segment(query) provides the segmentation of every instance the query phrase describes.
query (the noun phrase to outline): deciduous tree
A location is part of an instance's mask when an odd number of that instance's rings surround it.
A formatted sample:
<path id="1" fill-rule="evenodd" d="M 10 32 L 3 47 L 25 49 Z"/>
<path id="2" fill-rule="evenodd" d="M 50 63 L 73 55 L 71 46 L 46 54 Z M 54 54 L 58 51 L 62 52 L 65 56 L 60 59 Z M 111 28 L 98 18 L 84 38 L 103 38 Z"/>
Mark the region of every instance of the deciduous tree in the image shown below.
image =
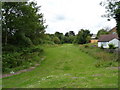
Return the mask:
<path id="1" fill-rule="evenodd" d="M 4 45 L 7 45 L 7 43 L 11 44 L 24 45 L 29 46 L 35 43 L 36 42 L 41 42 L 39 41 L 42 35 L 44 34 L 46 26 L 44 25 L 45 21 L 43 18 L 43 14 L 42 13 L 38 13 L 38 12 L 40 9 L 40 7 L 34 2 L 4 2 L 2 8 L 2 26 L 3 26 L 2 28 L 3 36 L 2 40 Z"/>
<path id="2" fill-rule="evenodd" d="M 120 1 L 118 0 L 108 0 L 105 2 L 101 2 L 100 5 L 105 6 L 106 10 L 106 12 L 107 14 L 103 16 L 106 17 L 108 18 L 109 21 L 112 17 L 113 18 L 116 20 L 117 24 L 116 27 L 117 25 L 117 32 L 120 39 Z"/>

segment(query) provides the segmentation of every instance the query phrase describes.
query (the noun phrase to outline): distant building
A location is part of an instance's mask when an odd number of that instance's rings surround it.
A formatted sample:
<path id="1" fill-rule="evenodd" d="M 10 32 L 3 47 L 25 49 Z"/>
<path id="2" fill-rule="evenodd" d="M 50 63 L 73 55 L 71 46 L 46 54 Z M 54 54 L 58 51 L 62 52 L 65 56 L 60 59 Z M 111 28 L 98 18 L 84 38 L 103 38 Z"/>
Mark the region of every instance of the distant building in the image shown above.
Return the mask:
<path id="1" fill-rule="evenodd" d="M 97 34 L 93 34 L 91 38 L 91 39 L 95 39 L 97 36 Z"/>
<path id="2" fill-rule="evenodd" d="M 98 40 L 98 47 L 104 46 L 102 47 L 105 48 L 109 48 L 109 44 L 114 44 L 116 46 L 114 47 L 119 47 L 120 43 L 119 39 L 117 34 L 110 34 L 106 35 L 101 35 Z"/>
<path id="3" fill-rule="evenodd" d="M 98 39 L 96 39 L 97 34 L 93 34 L 91 38 L 90 43 L 97 43 L 98 41 Z"/>
<path id="4" fill-rule="evenodd" d="M 117 27 L 115 27 L 109 31 L 109 34 L 117 34 Z"/>

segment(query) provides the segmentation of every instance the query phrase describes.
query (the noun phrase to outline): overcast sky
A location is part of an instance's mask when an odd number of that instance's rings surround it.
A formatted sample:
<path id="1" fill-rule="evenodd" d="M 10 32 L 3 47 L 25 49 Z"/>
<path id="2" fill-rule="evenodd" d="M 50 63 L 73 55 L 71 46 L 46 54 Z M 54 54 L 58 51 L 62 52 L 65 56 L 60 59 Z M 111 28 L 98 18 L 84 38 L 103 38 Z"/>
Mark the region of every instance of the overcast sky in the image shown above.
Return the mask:
<path id="1" fill-rule="evenodd" d="M 41 5 L 41 8 L 40 13 L 41 11 L 44 15 L 44 19 L 46 19 L 46 23 L 48 26 L 47 30 L 46 28 L 46 33 L 55 33 L 57 31 L 64 33 L 65 33 L 72 30 L 73 31 L 77 34 L 80 29 L 88 29 L 92 32 L 90 33 L 96 34 L 99 29 L 109 27 L 109 28 L 113 28 L 116 24 L 115 20 L 107 21 L 107 18 L 102 18 L 101 15 L 105 14 L 105 8 L 99 5 L 99 3 L 103 0 L 35 0 L 40 7 Z"/>

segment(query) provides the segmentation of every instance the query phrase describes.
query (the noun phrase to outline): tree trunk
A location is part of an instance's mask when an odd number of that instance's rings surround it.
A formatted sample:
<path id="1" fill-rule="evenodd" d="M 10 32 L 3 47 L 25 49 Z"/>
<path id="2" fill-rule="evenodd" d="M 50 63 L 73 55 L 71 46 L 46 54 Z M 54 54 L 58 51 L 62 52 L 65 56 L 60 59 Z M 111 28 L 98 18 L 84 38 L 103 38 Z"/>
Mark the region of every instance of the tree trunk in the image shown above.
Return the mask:
<path id="1" fill-rule="evenodd" d="M 7 34 L 8 36 L 7 30 L 6 28 L 5 40 L 5 45 L 6 47 L 8 41 L 8 37 Z"/>
<path id="2" fill-rule="evenodd" d="M 116 15 L 116 19 L 115 17 L 117 24 L 117 31 L 119 39 L 120 39 L 120 13 L 117 13 Z"/>

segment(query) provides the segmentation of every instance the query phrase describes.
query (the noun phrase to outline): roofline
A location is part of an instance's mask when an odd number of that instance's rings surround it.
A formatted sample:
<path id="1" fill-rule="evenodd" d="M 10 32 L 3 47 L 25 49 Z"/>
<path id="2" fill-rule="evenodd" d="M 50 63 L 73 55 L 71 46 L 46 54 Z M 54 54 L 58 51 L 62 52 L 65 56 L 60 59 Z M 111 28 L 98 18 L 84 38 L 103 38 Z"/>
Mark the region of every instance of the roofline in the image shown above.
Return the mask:
<path id="1" fill-rule="evenodd" d="M 109 32 L 118 27 L 117 26 L 113 27 L 110 31 L 109 29 Z"/>
<path id="2" fill-rule="evenodd" d="M 98 39 L 98 42 L 108 42 L 114 39 L 120 40 L 118 38 L 114 38 L 108 41 L 99 41 Z"/>

